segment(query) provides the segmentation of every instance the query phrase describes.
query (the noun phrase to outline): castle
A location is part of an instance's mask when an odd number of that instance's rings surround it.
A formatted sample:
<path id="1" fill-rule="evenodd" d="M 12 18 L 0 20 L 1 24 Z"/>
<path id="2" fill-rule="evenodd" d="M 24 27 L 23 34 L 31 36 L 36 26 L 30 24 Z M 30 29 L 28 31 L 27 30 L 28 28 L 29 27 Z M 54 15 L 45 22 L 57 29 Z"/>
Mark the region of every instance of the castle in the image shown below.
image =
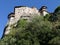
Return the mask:
<path id="1" fill-rule="evenodd" d="M 47 7 L 46 6 L 42 6 L 39 10 L 37 8 L 33 7 L 32 8 L 24 6 L 17 6 L 14 8 L 14 12 L 9 14 L 8 17 L 8 21 L 6 26 L 4 30 L 3 36 L 9 34 L 11 27 L 11 25 L 16 24 L 20 19 L 23 19 L 29 21 L 36 16 L 42 16 L 40 15 L 45 16 L 45 15 L 50 13 L 47 12 Z M 15 25 L 15 26 L 16 26 L 17 25 Z"/>

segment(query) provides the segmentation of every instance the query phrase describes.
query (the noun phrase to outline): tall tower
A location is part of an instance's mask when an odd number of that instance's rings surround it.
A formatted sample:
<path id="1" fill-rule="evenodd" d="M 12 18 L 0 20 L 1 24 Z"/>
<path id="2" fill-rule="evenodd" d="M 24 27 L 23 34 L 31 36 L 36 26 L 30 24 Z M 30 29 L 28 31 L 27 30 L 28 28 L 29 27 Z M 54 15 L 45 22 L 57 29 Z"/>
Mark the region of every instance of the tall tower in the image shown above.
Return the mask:
<path id="1" fill-rule="evenodd" d="M 8 20 L 7 24 L 4 29 L 3 36 L 1 37 L 5 37 L 4 36 L 9 34 L 11 27 L 11 25 L 15 23 L 14 19 L 15 21 L 15 17 L 14 13 L 10 13 L 8 16 Z"/>
<path id="2" fill-rule="evenodd" d="M 10 13 L 8 16 L 8 24 L 11 25 L 15 23 L 14 20 L 15 22 L 15 14 L 14 13 Z"/>
<path id="3" fill-rule="evenodd" d="M 42 14 L 40 15 L 46 16 L 44 15 L 49 14 L 47 11 L 47 7 L 46 6 L 42 6 L 39 10 L 39 12 Z"/>

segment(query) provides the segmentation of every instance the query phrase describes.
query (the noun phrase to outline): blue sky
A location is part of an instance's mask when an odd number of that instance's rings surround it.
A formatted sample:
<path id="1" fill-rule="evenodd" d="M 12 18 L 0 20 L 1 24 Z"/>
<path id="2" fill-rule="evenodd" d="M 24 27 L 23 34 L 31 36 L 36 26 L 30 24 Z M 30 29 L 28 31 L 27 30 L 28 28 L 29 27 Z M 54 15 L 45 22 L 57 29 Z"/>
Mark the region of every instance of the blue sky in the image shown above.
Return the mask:
<path id="1" fill-rule="evenodd" d="M 38 9 L 42 6 L 44 5 L 48 7 L 48 11 L 50 12 L 54 12 L 55 8 L 60 5 L 60 0 L 0 0 L 0 38 L 2 36 L 4 28 L 8 20 L 7 17 L 9 13 L 14 12 L 14 7 L 17 6 L 25 6 L 32 7 L 33 6 L 37 8 Z"/>

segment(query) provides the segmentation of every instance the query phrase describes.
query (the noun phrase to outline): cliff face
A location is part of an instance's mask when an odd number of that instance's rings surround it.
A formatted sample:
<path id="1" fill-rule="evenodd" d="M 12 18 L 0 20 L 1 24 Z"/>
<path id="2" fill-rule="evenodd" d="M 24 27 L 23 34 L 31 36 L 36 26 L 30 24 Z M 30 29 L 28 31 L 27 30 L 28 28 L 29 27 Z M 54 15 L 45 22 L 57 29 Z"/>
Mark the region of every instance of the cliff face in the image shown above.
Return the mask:
<path id="1" fill-rule="evenodd" d="M 32 7 L 33 8 L 27 7 L 22 6 L 24 7 L 17 6 L 19 7 L 15 7 L 14 12 L 15 13 L 10 13 L 8 16 L 8 21 L 7 25 L 4 30 L 4 34 L 2 35 L 6 35 L 9 34 L 11 27 L 11 25 L 15 24 L 16 27 L 16 23 L 21 19 L 23 19 L 29 21 L 36 16 L 40 16 L 42 13 L 44 17 L 47 13 L 48 14 L 49 13 L 45 10 L 47 9 L 43 7 L 45 7 L 44 5 L 39 12 L 39 10 L 36 9 L 38 8 Z"/>

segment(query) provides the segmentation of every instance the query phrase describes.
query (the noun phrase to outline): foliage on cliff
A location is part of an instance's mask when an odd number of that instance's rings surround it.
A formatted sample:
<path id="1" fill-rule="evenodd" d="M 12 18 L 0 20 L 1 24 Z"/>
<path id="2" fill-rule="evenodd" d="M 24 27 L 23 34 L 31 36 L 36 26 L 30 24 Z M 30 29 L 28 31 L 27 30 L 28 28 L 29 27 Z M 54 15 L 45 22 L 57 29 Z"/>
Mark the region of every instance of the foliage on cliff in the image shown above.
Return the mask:
<path id="1" fill-rule="evenodd" d="M 41 16 L 39 17 L 35 17 L 31 22 L 27 22 L 23 20 L 19 20 L 16 27 L 12 26 L 11 31 L 11 32 L 2 39 L 1 38 L 0 45 L 60 45 L 60 20 L 59 22 L 60 19 L 57 13 L 55 12 L 53 12 L 57 15 L 47 15 L 49 16 L 46 15 L 45 17 Z M 57 10 L 57 9 L 56 8 L 56 10 Z M 60 15 L 60 14 L 59 13 L 59 15 Z"/>

